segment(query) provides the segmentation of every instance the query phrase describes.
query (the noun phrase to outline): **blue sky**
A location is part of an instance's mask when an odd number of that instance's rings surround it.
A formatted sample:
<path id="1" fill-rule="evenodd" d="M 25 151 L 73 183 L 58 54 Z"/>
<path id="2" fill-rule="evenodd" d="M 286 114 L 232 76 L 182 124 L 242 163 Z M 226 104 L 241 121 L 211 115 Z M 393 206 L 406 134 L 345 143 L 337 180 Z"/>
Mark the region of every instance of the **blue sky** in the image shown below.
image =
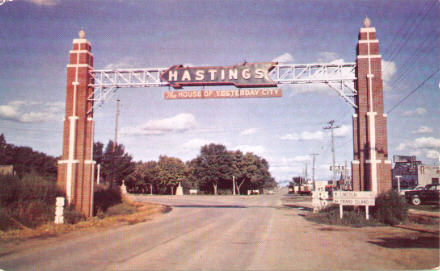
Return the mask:
<path id="1" fill-rule="evenodd" d="M 354 62 L 358 31 L 366 14 L 376 28 L 382 57 L 385 83 L 385 111 L 389 110 L 437 69 L 440 63 L 439 40 L 439 1 L 197 1 L 83 0 L 13 0 L 0 6 L 0 133 L 4 133 L 8 142 L 18 145 L 29 146 L 52 155 L 60 155 L 68 53 L 80 29 L 84 28 L 92 45 L 96 68 L 122 68 L 169 67 L 176 64 L 203 65 L 233 65 L 244 61 L 259 62 L 281 59 L 290 63 L 310 63 L 339 61 Z M 95 139 L 104 142 L 113 139 L 115 99 L 121 99 L 120 129 L 119 140 L 136 160 L 157 160 L 159 155 L 177 156 L 184 161 L 196 157 L 201 145 L 212 142 L 224 144 L 231 150 L 251 151 L 268 159 L 272 174 L 279 182 L 301 174 L 307 162 L 311 173 L 311 153 L 318 153 L 316 164 L 316 176 L 320 179 L 330 179 L 329 163 L 331 163 L 330 136 L 323 128 L 333 118 L 340 127 L 336 132 L 336 161 L 341 164 L 352 159 L 351 117 L 354 110 L 329 88 L 318 85 L 282 86 L 284 97 L 263 99 L 185 100 L 169 101 L 163 99 L 164 88 L 119 89 L 115 96 L 95 113 Z M 438 164 L 440 145 L 439 72 L 412 95 L 390 112 L 388 118 L 389 154 L 414 154 L 427 164 Z"/>

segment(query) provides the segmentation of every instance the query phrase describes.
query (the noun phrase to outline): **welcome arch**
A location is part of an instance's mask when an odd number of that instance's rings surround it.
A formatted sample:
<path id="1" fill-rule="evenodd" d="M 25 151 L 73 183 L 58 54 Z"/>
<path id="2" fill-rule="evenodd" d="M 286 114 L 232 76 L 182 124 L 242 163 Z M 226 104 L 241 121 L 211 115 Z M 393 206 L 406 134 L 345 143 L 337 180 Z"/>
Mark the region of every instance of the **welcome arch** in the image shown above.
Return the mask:
<path id="1" fill-rule="evenodd" d="M 65 191 L 67 200 L 86 216 L 93 216 L 93 190 L 95 161 L 93 161 L 93 112 L 96 106 L 102 105 L 118 88 L 135 87 L 173 87 L 180 88 L 184 85 L 234 85 L 242 89 L 248 87 L 271 87 L 283 84 L 296 84 L 323 83 L 335 90 L 342 98 L 354 108 L 353 121 L 353 155 L 352 168 L 353 190 L 358 191 L 371 191 L 378 193 L 391 189 L 391 162 L 388 158 L 387 139 L 387 116 L 384 112 L 381 57 L 375 28 L 370 26 L 370 22 L 367 17 L 364 22 L 364 27 L 360 28 L 356 50 L 356 62 L 340 64 L 296 64 L 262 63 L 246 63 L 229 67 L 189 67 L 175 66 L 168 68 L 154 68 L 103 70 L 94 69 L 91 43 L 85 37 L 85 31 L 80 31 L 78 39 L 74 39 L 67 70 L 66 103 L 63 136 L 62 158 L 58 162 L 57 184 Z M 250 78 L 253 72 L 255 80 L 250 84 L 245 81 Z M 240 96 L 241 91 L 237 90 L 236 94 L 230 94 Z"/>

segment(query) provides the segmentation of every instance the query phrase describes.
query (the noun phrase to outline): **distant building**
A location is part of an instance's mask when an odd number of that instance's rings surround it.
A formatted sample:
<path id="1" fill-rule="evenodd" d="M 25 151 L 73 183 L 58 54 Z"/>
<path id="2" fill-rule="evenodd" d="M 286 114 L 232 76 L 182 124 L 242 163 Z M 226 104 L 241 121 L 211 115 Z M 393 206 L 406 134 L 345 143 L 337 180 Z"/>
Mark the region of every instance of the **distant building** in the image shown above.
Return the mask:
<path id="1" fill-rule="evenodd" d="M 439 183 L 440 173 L 440 166 L 423 165 L 422 162 L 417 160 L 415 156 L 406 156 L 394 155 L 393 158 L 395 164 L 393 170 L 392 168 L 393 187 L 397 187 L 397 176 L 401 176 L 400 180 L 400 184 L 402 188 L 418 186 L 424 186 L 428 184 L 435 183 Z"/>
<path id="2" fill-rule="evenodd" d="M 420 165 L 419 164 L 417 173 L 418 177 L 418 185 L 422 185 L 424 186 L 428 184 L 437 184 L 439 183 L 440 173 L 440 166 L 424 165 Z"/>
<path id="3" fill-rule="evenodd" d="M 13 165 L 0 165 L 0 175 L 13 175 L 13 176 L 15 175 L 15 171 L 14 170 Z"/>

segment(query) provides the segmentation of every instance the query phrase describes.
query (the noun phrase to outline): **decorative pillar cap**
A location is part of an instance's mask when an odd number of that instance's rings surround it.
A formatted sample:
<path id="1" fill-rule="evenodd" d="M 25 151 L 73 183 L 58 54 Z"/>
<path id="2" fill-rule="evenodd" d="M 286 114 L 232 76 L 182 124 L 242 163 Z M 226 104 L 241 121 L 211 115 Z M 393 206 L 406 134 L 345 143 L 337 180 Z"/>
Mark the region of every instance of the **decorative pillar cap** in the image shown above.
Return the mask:
<path id="1" fill-rule="evenodd" d="M 371 25 L 371 20 L 366 16 L 363 22 L 365 28 L 369 28 Z"/>
<path id="2" fill-rule="evenodd" d="M 86 31 L 85 33 L 84 29 L 81 29 L 78 34 L 79 34 L 79 38 L 82 39 L 84 39 L 86 36 Z"/>

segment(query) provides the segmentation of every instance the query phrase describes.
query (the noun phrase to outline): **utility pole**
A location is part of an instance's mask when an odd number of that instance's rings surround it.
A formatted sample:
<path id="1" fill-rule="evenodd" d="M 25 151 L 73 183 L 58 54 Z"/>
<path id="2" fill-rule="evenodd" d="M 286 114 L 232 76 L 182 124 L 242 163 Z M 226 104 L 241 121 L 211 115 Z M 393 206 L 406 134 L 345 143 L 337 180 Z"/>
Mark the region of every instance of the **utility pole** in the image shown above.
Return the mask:
<path id="1" fill-rule="evenodd" d="M 115 122 L 115 130 L 114 139 L 113 148 L 113 152 L 115 152 L 117 144 L 118 130 L 118 125 L 119 109 L 119 104 L 120 100 L 118 98 L 116 101 L 116 105 Z"/>
<path id="2" fill-rule="evenodd" d="M 305 183 L 307 183 L 308 174 L 307 169 L 308 171 L 308 163 L 306 160 L 305 167 L 305 175 L 304 173 L 305 177 Z"/>
<path id="3" fill-rule="evenodd" d="M 120 100 L 118 98 L 116 101 L 115 124 L 115 130 L 113 146 L 112 153 L 112 176 L 110 182 L 110 190 L 112 187 L 114 182 L 115 170 L 115 153 L 117 145 L 118 127 L 119 109 L 119 104 Z"/>
<path id="4" fill-rule="evenodd" d="M 233 195 L 236 195 L 235 182 L 235 176 L 233 176 Z"/>
<path id="5" fill-rule="evenodd" d="M 312 155 L 312 176 L 313 188 L 314 192 L 316 190 L 315 179 L 315 157 L 320 154 L 315 153 L 313 153 L 309 155 Z"/>
<path id="6" fill-rule="evenodd" d="M 332 120 L 328 122 L 329 126 L 323 127 L 323 129 L 328 130 L 328 128 L 331 132 L 331 137 L 332 149 L 331 147 L 332 155 L 332 173 L 333 171 L 332 178 L 332 184 L 334 187 L 336 178 L 335 158 L 334 139 L 334 134 L 333 130 L 341 127 L 339 126 L 334 126 L 334 120 Z"/>

